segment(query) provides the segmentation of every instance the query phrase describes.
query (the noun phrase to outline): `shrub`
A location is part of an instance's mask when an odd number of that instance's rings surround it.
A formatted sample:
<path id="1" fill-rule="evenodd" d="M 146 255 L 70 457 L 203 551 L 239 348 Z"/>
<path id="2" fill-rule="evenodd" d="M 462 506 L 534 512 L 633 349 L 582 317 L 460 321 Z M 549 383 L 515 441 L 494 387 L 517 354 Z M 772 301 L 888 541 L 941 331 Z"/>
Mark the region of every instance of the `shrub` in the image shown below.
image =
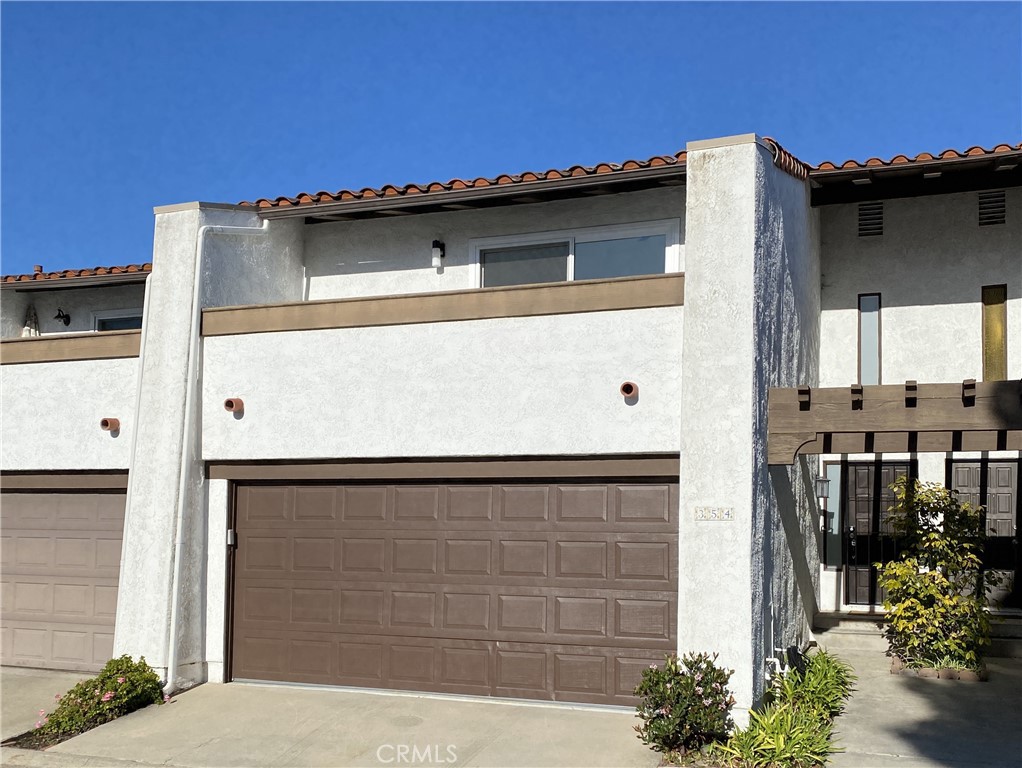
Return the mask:
<path id="1" fill-rule="evenodd" d="M 58 743 L 150 704 L 163 701 L 160 679 L 142 657 L 137 663 L 126 655 L 109 661 L 98 675 L 78 683 L 63 696 L 57 695 L 58 705 L 50 715 L 38 723 L 36 730 L 29 734 L 29 740 L 38 746 Z"/>
<path id="2" fill-rule="evenodd" d="M 830 744 L 831 730 L 830 720 L 820 720 L 817 715 L 809 710 L 786 703 L 769 704 L 762 712 L 751 712 L 749 727 L 735 732 L 726 744 L 715 745 L 714 750 L 729 765 L 744 768 L 813 768 L 823 764 L 833 749 Z"/>
<path id="3" fill-rule="evenodd" d="M 643 671 L 642 680 L 634 691 L 641 699 L 636 711 L 642 723 L 634 727 L 644 744 L 672 759 L 710 743 L 725 739 L 733 726 L 730 715 L 734 700 L 727 686 L 733 672 L 716 667 L 717 654 L 687 654 L 680 659 L 672 654 L 666 656 L 663 668 L 653 665 Z"/>
<path id="4" fill-rule="evenodd" d="M 885 564 L 878 564 L 878 582 L 886 591 L 885 606 L 889 652 L 912 664 L 935 666 L 938 659 L 972 669 L 980 669 L 983 646 L 990 643 L 990 623 L 985 607 L 987 590 L 995 584 L 997 578 L 981 570 L 981 554 L 984 535 L 980 510 L 958 500 L 957 492 L 933 483 L 909 482 L 903 477 L 891 485 L 897 500 L 890 510 L 890 520 L 895 533 L 904 541 L 905 547 L 899 559 Z"/>
<path id="5" fill-rule="evenodd" d="M 850 666 L 831 653 L 821 650 L 807 658 L 805 672 L 800 674 L 793 670 L 786 675 L 776 677 L 768 696 L 768 700 L 818 713 L 822 718 L 833 719 L 842 711 L 856 678 Z"/>
<path id="6" fill-rule="evenodd" d="M 768 704 L 761 712 L 750 712 L 750 722 L 747 728 L 737 730 L 726 743 L 713 746 L 714 754 L 728 765 L 737 768 L 809 768 L 824 764 L 828 755 L 838 750 L 831 745 L 832 720 L 843 708 L 855 680 L 851 667 L 832 654 L 820 651 L 808 658 L 804 672 L 792 669 L 787 674 L 776 676 L 767 697 Z"/>

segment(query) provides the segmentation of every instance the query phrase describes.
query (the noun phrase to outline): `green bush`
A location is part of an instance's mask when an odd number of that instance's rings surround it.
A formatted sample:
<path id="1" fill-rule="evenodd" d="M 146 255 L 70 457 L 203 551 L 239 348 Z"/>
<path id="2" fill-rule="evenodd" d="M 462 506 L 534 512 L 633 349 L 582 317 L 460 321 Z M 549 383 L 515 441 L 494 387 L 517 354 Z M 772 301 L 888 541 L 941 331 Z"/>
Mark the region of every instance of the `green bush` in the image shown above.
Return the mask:
<path id="1" fill-rule="evenodd" d="M 971 669 L 980 669 L 983 647 L 990 643 L 990 623 L 986 609 L 986 593 L 997 579 L 981 569 L 981 556 L 984 534 L 980 510 L 958 500 L 956 492 L 934 483 L 909 482 L 902 476 L 892 486 L 897 500 L 889 511 L 892 528 L 905 545 L 899 560 L 878 565 L 878 584 L 886 590 L 885 606 L 889 652 L 912 665 L 936 666 L 938 660 Z"/>
<path id="2" fill-rule="evenodd" d="M 795 708 L 818 713 L 822 718 L 833 719 L 842 711 L 856 679 L 850 666 L 834 655 L 822 650 L 806 658 L 806 670 L 801 674 L 793 670 L 787 674 L 776 677 L 768 696 L 769 701 L 780 704 L 788 704 Z"/>
<path id="3" fill-rule="evenodd" d="M 714 746 L 714 753 L 724 759 L 725 764 L 737 768 L 813 768 L 823 764 L 833 749 L 830 744 L 831 725 L 829 720 L 821 720 L 817 713 L 785 703 L 769 704 L 762 712 L 750 712 L 750 722 L 747 728 L 737 730 L 726 743 Z"/>
<path id="4" fill-rule="evenodd" d="M 747 728 L 736 730 L 726 743 L 713 746 L 714 755 L 732 768 L 813 768 L 824 763 L 829 755 L 839 750 L 831 745 L 832 720 L 843 708 L 855 680 L 851 667 L 832 654 L 821 650 L 807 659 L 805 672 L 792 669 L 787 674 L 776 676 L 766 697 L 768 704 L 761 712 L 750 712 L 750 722 Z"/>
<path id="5" fill-rule="evenodd" d="M 680 659 L 672 654 L 666 656 L 663 668 L 653 665 L 643 671 L 643 678 L 634 693 L 641 699 L 636 711 L 642 723 L 634 727 L 642 741 L 656 751 L 664 753 L 671 760 L 712 742 L 725 739 L 733 726 L 729 712 L 735 701 L 727 686 L 733 672 L 716 667 L 717 654 L 687 654 Z"/>
<path id="6" fill-rule="evenodd" d="M 109 661 L 98 675 L 78 683 L 63 696 L 57 695 L 58 704 L 55 710 L 38 723 L 36 730 L 31 733 L 31 740 L 41 744 L 58 743 L 143 707 L 164 701 L 160 679 L 142 657 L 137 663 L 126 655 Z"/>

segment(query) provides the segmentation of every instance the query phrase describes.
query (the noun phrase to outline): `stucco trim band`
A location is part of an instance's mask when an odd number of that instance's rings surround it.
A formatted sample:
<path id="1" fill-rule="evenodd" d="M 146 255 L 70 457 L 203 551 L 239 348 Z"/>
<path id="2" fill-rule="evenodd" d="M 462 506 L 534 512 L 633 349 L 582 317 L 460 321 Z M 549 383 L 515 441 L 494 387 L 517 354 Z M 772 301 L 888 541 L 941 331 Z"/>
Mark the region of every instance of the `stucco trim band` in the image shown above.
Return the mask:
<path id="1" fill-rule="evenodd" d="M 268 480 L 272 481 L 409 479 L 538 478 L 676 477 L 680 470 L 679 456 L 659 454 L 622 457 L 495 459 L 478 458 L 472 459 L 419 460 L 412 459 L 342 462 L 285 463 L 271 462 L 209 462 L 206 476 L 211 480 Z"/>
<path id="2" fill-rule="evenodd" d="M 77 472 L 71 473 L 61 472 L 5 472 L 0 475 L 0 492 L 37 491 L 51 492 L 56 491 L 112 490 L 126 490 L 128 475 L 127 471 L 101 472 Z"/>
<path id="3" fill-rule="evenodd" d="M 530 285 L 389 296 L 208 309 L 203 311 L 202 335 L 209 336 L 288 331 L 397 325 L 499 318 L 535 316 L 678 306 L 684 304 L 684 273 Z"/>
<path id="4" fill-rule="evenodd" d="M 142 332 L 138 330 L 117 331 L 87 332 L 74 334 L 5 339 L 0 342 L 0 364 L 16 364 L 138 357 Z"/>

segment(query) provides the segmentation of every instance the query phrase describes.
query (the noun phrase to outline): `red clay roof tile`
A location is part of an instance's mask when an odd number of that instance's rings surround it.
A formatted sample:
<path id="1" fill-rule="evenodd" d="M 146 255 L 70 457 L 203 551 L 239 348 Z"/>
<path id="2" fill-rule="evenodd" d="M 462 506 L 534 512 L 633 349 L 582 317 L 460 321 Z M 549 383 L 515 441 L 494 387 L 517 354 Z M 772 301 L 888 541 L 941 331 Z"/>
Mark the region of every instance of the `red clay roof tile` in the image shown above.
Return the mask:
<path id="1" fill-rule="evenodd" d="M 840 163 L 832 161 L 825 161 L 811 169 L 810 173 L 818 171 L 830 171 L 844 169 L 859 169 L 886 166 L 909 164 L 940 159 L 945 161 L 970 157 L 985 156 L 1010 152 L 1016 152 L 1022 150 L 1022 143 L 1014 144 L 1001 143 L 989 149 L 978 146 L 973 146 L 963 151 L 952 149 L 947 149 L 935 155 L 928 152 L 922 152 L 913 157 L 900 154 L 888 160 L 874 157 L 864 161 L 850 159 Z"/>
<path id="2" fill-rule="evenodd" d="M 99 266 L 92 268 L 72 269 L 50 272 L 45 272 L 41 270 L 26 274 L 13 274 L 0 277 L 0 284 L 9 284 L 42 281 L 59 280 L 131 273 L 150 272 L 152 268 L 152 263 L 145 263 L 120 266 Z"/>
<path id="3" fill-rule="evenodd" d="M 334 192 L 321 191 L 315 195 L 300 194 L 295 198 L 283 196 L 272 199 L 263 198 L 239 203 L 240 206 L 264 209 L 301 206 L 323 203 L 396 197 L 486 187 L 497 185 L 507 185 L 611 173 L 671 165 L 684 164 L 686 153 L 682 151 L 673 155 L 655 156 L 646 160 L 628 160 L 621 164 L 601 163 L 594 167 L 575 165 L 565 169 L 552 169 L 538 172 L 529 170 L 519 174 L 501 174 L 492 178 L 477 178 L 472 180 L 452 179 L 447 182 L 434 181 L 426 184 L 410 184 L 402 186 L 386 185 L 381 189 L 341 190 Z"/>

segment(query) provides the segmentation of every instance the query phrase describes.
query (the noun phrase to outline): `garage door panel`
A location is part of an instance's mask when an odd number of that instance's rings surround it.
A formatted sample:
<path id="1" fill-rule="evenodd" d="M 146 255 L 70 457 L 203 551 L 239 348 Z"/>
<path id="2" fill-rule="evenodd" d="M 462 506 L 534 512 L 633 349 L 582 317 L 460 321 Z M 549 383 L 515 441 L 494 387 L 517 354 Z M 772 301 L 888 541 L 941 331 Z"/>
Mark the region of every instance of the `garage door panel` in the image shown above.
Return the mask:
<path id="1" fill-rule="evenodd" d="M 4 583 L 4 596 L 3 615 L 6 619 L 28 621 L 43 618 L 53 622 L 84 621 L 90 624 L 113 626 L 116 603 L 117 579 L 90 579 L 86 577 L 72 578 L 56 576 L 22 576 L 18 575 Z"/>
<path id="2" fill-rule="evenodd" d="M 69 492 L 3 492 L 1 509 L 4 540 L 0 569 L 2 576 L 2 664 L 82 671 L 97 671 L 110 658 L 116 607 L 125 496 L 123 492 Z"/>
<path id="3" fill-rule="evenodd" d="M 23 621 L 8 618 L 4 626 L 4 665 L 60 669 L 75 671 L 97 671 L 111 658 L 113 637 L 112 626 L 85 625 L 80 622 L 62 622 L 49 621 L 44 624 L 37 621 Z"/>
<path id="4" fill-rule="evenodd" d="M 490 642 L 466 639 L 369 636 L 350 634 L 334 634 L 308 638 L 283 631 L 265 631 L 245 637 L 235 645 L 236 666 L 243 664 L 248 676 L 237 673 L 234 678 L 446 693 L 453 693 L 572 702 L 633 705 L 632 691 L 641 678 L 642 670 L 654 663 L 663 663 L 663 651 L 635 650 L 622 655 L 618 649 L 539 643 Z"/>
<path id="5" fill-rule="evenodd" d="M 579 481 L 571 483 L 372 484 L 333 486 L 241 486 L 237 495 L 238 552 L 235 558 L 233 676 L 239 679 L 261 679 L 602 703 L 634 703 L 631 693 L 644 668 L 674 649 L 677 618 L 677 486 L 669 483 Z M 257 498 L 257 516 L 244 508 Z"/>
<path id="6" fill-rule="evenodd" d="M 319 528 L 353 530 L 435 530 L 441 520 L 446 530 L 492 530 L 492 523 L 499 522 L 501 531 L 534 531 L 537 524 L 556 524 L 558 531 L 618 531 L 621 523 L 637 524 L 642 531 L 676 532 L 677 486 L 672 484 L 513 484 L 474 484 L 431 486 L 374 485 L 322 486 L 243 486 L 238 489 L 238 527 L 290 529 L 295 522 L 309 523 Z"/>
<path id="7" fill-rule="evenodd" d="M 284 587 L 270 582 L 251 583 L 238 587 L 235 608 L 236 631 L 246 632 L 256 629 L 292 630 L 307 633 L 339 631 L 413 637 L 465 639 L 472 638 L 529 642 L 542 635 L 556 642 L 671 649 L 675 617 L 673 597 L 660 591 L 607 592 L 602 590 L 566 589 L 551 591 L 545 588 L 439 584 L 427 585 L 416 581 L 384 585 L 377 589 L 351 589 L 345 584 L 318 580 Z"/>

